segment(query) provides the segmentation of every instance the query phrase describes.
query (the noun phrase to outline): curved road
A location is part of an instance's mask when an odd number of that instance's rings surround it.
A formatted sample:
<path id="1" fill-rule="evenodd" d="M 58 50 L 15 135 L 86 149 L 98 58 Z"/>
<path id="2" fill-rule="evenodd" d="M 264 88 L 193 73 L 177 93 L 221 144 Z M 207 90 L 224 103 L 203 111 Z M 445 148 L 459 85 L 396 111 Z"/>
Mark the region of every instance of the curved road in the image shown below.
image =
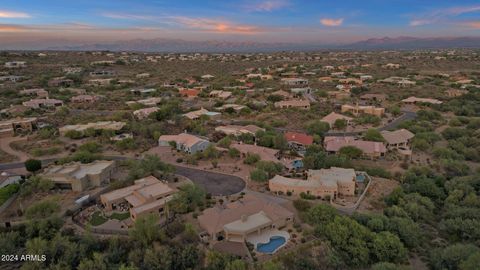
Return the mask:
<path id="1" fill-rule="evenodd" d="M 176 169 L 175 173 L 188 178 L 201 187 L 208 193 L 214 196 L 230 195 L 238 193 L 245 189 L 246 184 L 242 178 L 236 176 L 213 172 L 190 168 L 171 164 L 177 168 Z M 25 164 L 22 162 L 18 162 L 14 163 L 6 163 L 0 164 L 0 171 L 12 169 L 23 168 Z M 105 156 L 106 159 L 117 160 L 124 160 L 128 158 L 121 156 Z M 55 161 L 57 159 L 46 159 L 42 161 L 43 167 Z"/>
<path id="2" fill-rule="evenodd" d="M 198 185 L 202 187 L 209 193 L 214 196 L 229 195 L 235 194 L 240 192 L 245 189 L 246 184 L 241 178 L 236 176 L 213 172 L 201 170 L 175 165 L 176 169 L 175 173 L 183 176 L 188 178 Z"/>

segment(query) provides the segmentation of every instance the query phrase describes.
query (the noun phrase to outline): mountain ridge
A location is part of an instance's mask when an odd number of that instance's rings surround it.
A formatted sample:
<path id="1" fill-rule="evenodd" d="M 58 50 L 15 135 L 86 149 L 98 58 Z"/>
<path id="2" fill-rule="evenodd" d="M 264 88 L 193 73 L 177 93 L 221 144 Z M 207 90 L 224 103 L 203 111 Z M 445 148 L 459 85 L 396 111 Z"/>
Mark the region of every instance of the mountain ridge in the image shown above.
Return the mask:
<path id="1" fill-rule="evenodd" d="M 183 53 L 200 52 L 213 53 L 217 52 L 234 53 L 294 51 L 337 50 L 399 50 L 455 48 L 480 48 L 480 37 L 471 36 L 459 37 L 429 37 L 421 38 L 405 36 L 391 37 L 372 38 L 346 44 L 325 44 L 312 42 L 308 43 L 270 42 L 240 41 L 220 41 L 216 40 L 196 41 L 189 41 L 181 39 L 168 39 L 164 38 L 124 40 L 108 42 L 85 43 L 81 44 L 66 40 L 58 41 L 51 41 L 57 45 L 50 44 L 46 41 L 38 42 L 37 46 L 31 45 L 24 41 L 20 44 L 4 41 L 0 41 L 0 49 L 15 50 L 46 50 L 69 51 L 90 51 L 94 50 L 111 51 L 133 51 L 144 52 Z"/>

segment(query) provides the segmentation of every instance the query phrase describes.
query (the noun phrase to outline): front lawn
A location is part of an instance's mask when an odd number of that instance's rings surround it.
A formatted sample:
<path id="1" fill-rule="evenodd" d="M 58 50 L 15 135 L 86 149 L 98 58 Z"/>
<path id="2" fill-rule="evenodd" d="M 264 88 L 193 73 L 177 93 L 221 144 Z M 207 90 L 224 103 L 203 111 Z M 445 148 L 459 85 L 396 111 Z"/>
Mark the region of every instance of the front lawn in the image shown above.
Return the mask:
<path id="1" fill-rule="evenodd" d="M 120 221 L 127 219 L 130 217 L 130 213 L 128 212 L 120 213 L 116 213 L 116 212 L 112 214 L 111 214 L 109 218 L 112 219 L 116 219 Z"/>
<path id="2" fill-rule="evenodd" d="M 102 212 L 97 211 L 95 212 L 94 212 L 91 218 L 90 223 L 93 226 L 97 226 L 101 225 L 107 221 L 108 219 L 104 217 L 101 213 Z"/>

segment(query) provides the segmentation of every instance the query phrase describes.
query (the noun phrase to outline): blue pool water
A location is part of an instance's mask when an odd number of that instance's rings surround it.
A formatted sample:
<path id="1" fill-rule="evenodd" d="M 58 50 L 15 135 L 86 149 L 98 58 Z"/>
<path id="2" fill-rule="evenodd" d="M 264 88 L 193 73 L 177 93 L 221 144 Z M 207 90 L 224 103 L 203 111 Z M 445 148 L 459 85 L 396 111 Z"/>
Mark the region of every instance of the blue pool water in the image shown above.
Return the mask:
<path id="1" fill-rule="evenodd" d="M 356 176 L 356 181 L 362 183 L 365 181 L 365 176 L 361 174 L 360 174 Z"/>
<path id="2" fill-rule="evenodd" d="M 277 249 L 283 245 L 286 241 L 285 237 L 279 236 L 274 236 L 272 237 L 271 237 L 269 242 L 264 244 L 263 243 L 259 243 L 256 248 L 258 252 L 270 254 L 274 253 Z"/>

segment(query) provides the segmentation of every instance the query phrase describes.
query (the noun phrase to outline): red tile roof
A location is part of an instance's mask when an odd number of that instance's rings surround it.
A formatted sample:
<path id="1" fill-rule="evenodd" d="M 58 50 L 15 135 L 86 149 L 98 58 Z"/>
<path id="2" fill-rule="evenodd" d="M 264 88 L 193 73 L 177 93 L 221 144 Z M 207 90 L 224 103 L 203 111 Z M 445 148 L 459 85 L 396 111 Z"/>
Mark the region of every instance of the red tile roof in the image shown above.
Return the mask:
<path id="1" fill-rule="evenodd" d="M 295 142 L 304 145 L 309 145 L 313 144 L 313 137 L 303 133 L 290 132 L 286 132 L 284 135 L 287 141 L 290 142 Z"/>
<path id="2" fill-rule="evenodd" d="M 194 97 L 199 96 L 197 95 L 201 92 L 199 90 L 195 89 L 181 89 L 183 90 L 179 90 L 179 92 L 181 96 Z"/>

